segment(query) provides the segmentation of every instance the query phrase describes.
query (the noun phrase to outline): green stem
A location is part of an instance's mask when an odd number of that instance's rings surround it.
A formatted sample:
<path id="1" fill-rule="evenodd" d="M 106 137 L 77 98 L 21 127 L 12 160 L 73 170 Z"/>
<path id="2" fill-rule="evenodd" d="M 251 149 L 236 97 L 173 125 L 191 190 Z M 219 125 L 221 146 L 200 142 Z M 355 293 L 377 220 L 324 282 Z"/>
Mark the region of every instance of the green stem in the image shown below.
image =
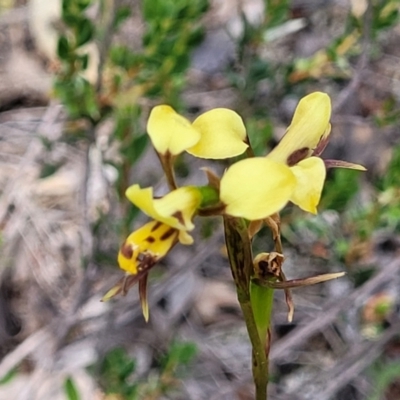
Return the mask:
<path id="1" fill-rule="evenodd" d="M 252 369 L 256 392 L 255 400 L 267 400 L 268 371 L 268 359 L 265 346 L 260 338 L 251 302 L 250 293 L 250 280 L 253 269 L 251 243 L 245 221 L 241 219 L 225 216 L 224 221 L 225 237 L 228 255 L 231 268 L 237 291 L 238 298 L 243 314 L 252 347 L 253 367 Z"/>

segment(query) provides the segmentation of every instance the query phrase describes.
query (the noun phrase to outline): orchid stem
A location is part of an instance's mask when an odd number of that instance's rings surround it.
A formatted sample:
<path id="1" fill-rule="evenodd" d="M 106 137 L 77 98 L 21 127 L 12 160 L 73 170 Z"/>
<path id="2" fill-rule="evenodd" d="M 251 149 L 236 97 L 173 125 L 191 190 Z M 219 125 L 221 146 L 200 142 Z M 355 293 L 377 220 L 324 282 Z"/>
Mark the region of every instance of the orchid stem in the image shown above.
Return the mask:
<path id="1" fill-rule="evenodd" d="M 228 255 L 231 268 L 237 291 L 238 298 L 252 347 L 252 370 L 256 393 L 255 400 L 267 400 L 268 371 L 268 353 L 266 350 L 265 341 L 261 340 L 251 302 L 250 293 L 250 281 L 253 270 L 253 265 L 251 245 L 247 227 L 244 220 L 225 216 L 224 221 L 225 237 Z"/>

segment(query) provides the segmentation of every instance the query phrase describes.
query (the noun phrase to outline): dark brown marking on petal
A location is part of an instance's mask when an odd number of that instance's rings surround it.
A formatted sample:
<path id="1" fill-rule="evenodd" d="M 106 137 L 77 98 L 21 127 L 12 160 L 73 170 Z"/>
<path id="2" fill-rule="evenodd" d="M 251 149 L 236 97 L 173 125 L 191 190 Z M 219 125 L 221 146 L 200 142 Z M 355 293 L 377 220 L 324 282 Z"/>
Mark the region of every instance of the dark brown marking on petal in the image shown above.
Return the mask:
<path id="1" fill-rule="evenodd" d="M 150 236 L 148 236 L 145 240 L 150 243 L 154 243 L 156 240 L 154 237 Z"/>
<path id="2" fill-rule="evenodd" d="M 177 218 L 178 221 L 183 225 L 185 225 L 184 220 L 183 213 L 180 211 L 178 211 L 171 215 L 176 218 Z"/>
<path id="3" fill-rule="evenodd" d="M 151 232 L 153 232 L 157 230 L 162 224 L 161 222 L 157 221 L 156 223 L 151 230 Z"/>
<path id="4" fill-rule="evenodd" d="M 129 243 L 124 242 L 120 249 L 121 253 L 125 258 L 130 259 L 132 258 L 133 254 L 133 250 L 132 245 L 128 244 Z"/>
<path id="5" fill-rule="evenodd" d="M 165 240 L 166 240 L 172 236 L 174 233 L 175 235 L 176 229 L 172 228 L 171 228 L 163 234 L 160 238 L 160 240 L 164 241 Z"/>
<path id="6" fill-rule="evenodd" d="M 288 166 L 293 166 L 297 164 L 299 162 L 306 158 L 308 154 L 310 149 L 306 147 L 294 151 L 287 159 L 287 162 Z"/>
<path id="7" fill-rule="evenodd" d="M 151 254 L 142 253 L 142 258 L 138 268 L 141 272 L 146 271 L 153 267 L 157 262 L 158 260 L 158 258 Z"/>

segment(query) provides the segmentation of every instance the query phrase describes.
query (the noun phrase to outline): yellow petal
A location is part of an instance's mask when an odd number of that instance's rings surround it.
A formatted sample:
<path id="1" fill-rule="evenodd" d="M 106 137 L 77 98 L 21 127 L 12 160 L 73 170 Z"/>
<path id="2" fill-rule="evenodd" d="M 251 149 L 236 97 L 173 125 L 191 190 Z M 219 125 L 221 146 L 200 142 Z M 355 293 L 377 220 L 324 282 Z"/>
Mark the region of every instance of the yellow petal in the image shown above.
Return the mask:
<path id="1" fill-rule="evenodd" d="M 187 231 L 181 230 L 180 229 L 178 239 L 180 243 L 185 245 L 189 245 L 193 244 L 194 240 L 192 236 L 187 233 Z"/>
<path id="2" fill-rule="evenodd" d="M 126 195 L 128 199 L 145 213 L 154 219 L 179 230 L 191 230 L 195 227 L 192 222 L 192 218 L 200 204 L 201 200 L 201 193 L 194 187 L 183 187 L 173 191 L 161 198 L 157 199 L 153 199 L 153 190 L 151 187 L 142 189 L 137 184 L 127 188 Z"/>
<path id="3" fill-rule="evenodd" d="M 272 160 L 290 165 L 294 165 L 299 161 L 310 156 L 322 138 L 329 135 L 330 129 L 329 121 L 331 113 L 331 101 L 327 94 L 320 92 L 314 92 L 301 99 L 295 111 L 292 122 L 284 136 L 279 143 L 267 156 Z"/>
<path id="4" fill-rule="evenodd" d="M 157 221 L 151 221 L 132 233 L 128 237 L 121 247 L 118 256 L 118 261 L 120 268 L 133 275 L 151 268 L 160 258 L 164 257 L 176 242 L 179 231 L 167 225 Z"/>
<path id="5" fill-rule="evenodd" d="M 235 112 L 229 109 L 221 108 L 217 108 L 200 115 L 193 123 L 193 127 L 200 132 L 201 136 L 200 140 L 192 147 L 187 149 L 187 152 L 197 157 L 205 158 L 218 159 L 233 157 L 242 154 L 249 146 L 245 143 L 246 137 L 246 130 L 242 118 Z"/>
<path id="6" fill-rule="evenodd" d="M 277 163 L 264 157 L 256 157 L 243 160 L 236 163 L 227 170 L 221 180 L 220 189 L 220 199 L 226 206 L 225 210 L 226 214 L 238 217 L 243 217 L 250 220 L 256 220 L 265 218 L 271 215 L 283 208 L 288 201 L 296 185 L 296 180 L 289 167 L 281 163 Z"/>
<path id="7" fill-rule="evenodd" d="M 323 160 L 317 157 L 311 157 L 300 162 L 296 166 L 290 167 L 297 180 L 297 185 L 290 199 L 293 203 L 297 205 L 302 209 L 308 212 L 315 214 L 317 213 L 317 206 L 320 200 L 322 190 L 326 175 L 326 169 Z"/>
<path id="8" fill-rule="evenodd" d="M 172 155 L 178 155 L 188 148 L 196 144 L 200 138 L 200 134 L 191 124 L 187 119 L 177 113 L 169 105 L 160 105 L 153 108 L 150 114 L 147 125 L 147 131 L 152 141 L 154 147 L 158 153 L 163 154 L 169 153 Z"/>

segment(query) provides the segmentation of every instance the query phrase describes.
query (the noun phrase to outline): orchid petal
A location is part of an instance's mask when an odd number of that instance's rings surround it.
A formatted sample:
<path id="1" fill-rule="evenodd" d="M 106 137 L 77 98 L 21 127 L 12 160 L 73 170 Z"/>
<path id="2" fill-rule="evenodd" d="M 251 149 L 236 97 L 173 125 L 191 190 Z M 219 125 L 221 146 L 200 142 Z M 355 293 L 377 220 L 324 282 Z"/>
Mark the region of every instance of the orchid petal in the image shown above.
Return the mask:
<path id="1" fill-rule="evenodd" d="M 150 114 L 147 125 L 147 131 L 150 137 L 154 147 L 158 153 L 164 155 L 168 153 L 172 155 L 177 155 L 181 153 L 185 150 L 195 145 L 200 140 L 200 134 L 187 119 L 175 112 L 173 108 L 167 105 L 160 105 L 153 108 Z"/>
<path id="2" fill-rule="evenodd" d="M 288 201 L 296 185 L 296 180 L 289 167 L 281 163 L 277 163 L 264 157 L 259 157 L 242 160 L 234 164 L 226 171 L 221 180 L 220 187 L 220 199 L 226 206 L 225 213 L 232 216 L 245 218 L 251 220 L 256 220 L 265 218 L 278 211 L 283 208 Z"/>
<path id="3" fill-rule="evenodd" d="M 331 101 L 327 94 L 320 92 L 314 92 L 302 98 L 299 103 L 295 111 L 291 124 L 279 144 L 266 156 L 274 161 L 284 163 L 290 166 L 294 165 L 303 159 L 311 156 L 314 150 L 318 145 L 320 141 L 326 139 L 330 131 L 330 126 L 329 121 L 331 113 Z"/>
<path id="4" fill-rule="evenodd" d="M 242 154 L 249 146 L 245 143 L 247 135 L 245 127 L 242 118 L 235 112 L 229 109 L 223 108 L 216 108 L 201 115 L 194 121 L 192 125 L 201 135 L 200 140 L 192 147 L 187 149 L 187 152 L 197 157 L 215 159 L 222 159 L 236 156 Z"/>
<path id="5" fill-rule="evenodd" d="M 290 199 L 291 201 L 305 211 L 315 214 L 317 213 L 317 206 L 320 200 L 322 190 L 326 175 L 326 169 L 323 160 L 317 157 L 310 157 L 310 158 L 303 160 L 296 165 L 290 168 L 297 179 L 297 185 Z"/>
<path id="6" fill-rule="evenodd" d="M 169 226 L 158 221 L 151 221 L 129 235 L 119 251 L 118 257 L 118 261 L 120 268 L 133 275 L 137 274 L 144 271 L 144 269 L 149 269 L 161 258 L 166 255 L 171 248 L 176 243 L 179 231 Z"/>
<path id="7" fill-rule="evenodd" d="M 151 187 L 142 189 L 137 184 L 127 188 L 126 195 L 129 200 L 148 215 L 154 219 L 170 226 L 179 230 L 191 231 L 194 227 L 192 220 L 193 216 L 200 204 L 201 200 L 201 193 L 194 187 L 183 187 L 173 191 L 161 198 L 157 199 L 153 199 L 153 190 Z"/>

